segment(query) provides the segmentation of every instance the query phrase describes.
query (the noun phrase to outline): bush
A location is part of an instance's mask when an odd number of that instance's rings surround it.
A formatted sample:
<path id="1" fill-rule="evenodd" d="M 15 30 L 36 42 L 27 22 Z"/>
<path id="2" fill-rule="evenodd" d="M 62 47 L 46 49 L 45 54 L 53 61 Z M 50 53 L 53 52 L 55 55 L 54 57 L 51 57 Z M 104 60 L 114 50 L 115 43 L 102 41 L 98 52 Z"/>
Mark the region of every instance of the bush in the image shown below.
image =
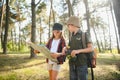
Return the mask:
<path id="1" fill-rule="evenodd" d="M 8 51 L 28 51 L 29 50 L 28 46 L 25 45 L 27 44 L 20 44 L 20 49 L 18 43 L 17 44 L 13 44 L 12 41 L 9 41 L 7 45 Z"/>

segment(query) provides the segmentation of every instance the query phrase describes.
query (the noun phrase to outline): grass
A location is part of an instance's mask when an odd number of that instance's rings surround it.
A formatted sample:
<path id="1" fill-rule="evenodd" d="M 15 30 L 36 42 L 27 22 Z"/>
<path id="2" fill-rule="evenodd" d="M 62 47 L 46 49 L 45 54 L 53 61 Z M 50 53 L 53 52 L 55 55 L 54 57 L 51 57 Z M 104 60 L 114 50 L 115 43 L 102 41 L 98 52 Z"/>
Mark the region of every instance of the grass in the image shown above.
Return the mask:
<path id="1" fill-rule="evenodd" d="M 35 59 L 29 59 L 29 54 L 10 54 L 6 55 L 0 54 L 0 80 L 49 80 L 49 77 L 48 72 L 46 68 L 45 58 L 40 54 L 37 55 L 39 56 Z M 97 66 L 98 67 L 94 68 L 95 80 L 120 80 L 120 72 L 117 66 L 115 65 L 119 64 L 120 59 L 120 55 L 116 54 L 99 54 L 97 60 Z M 59 80 L 69 80 L 69 74 L 68 59 L 62 66 L 61 72 L 59 74 Z M 90 69 L 89 72 L 89 80 L 91 80 L 90 75 Z"/>

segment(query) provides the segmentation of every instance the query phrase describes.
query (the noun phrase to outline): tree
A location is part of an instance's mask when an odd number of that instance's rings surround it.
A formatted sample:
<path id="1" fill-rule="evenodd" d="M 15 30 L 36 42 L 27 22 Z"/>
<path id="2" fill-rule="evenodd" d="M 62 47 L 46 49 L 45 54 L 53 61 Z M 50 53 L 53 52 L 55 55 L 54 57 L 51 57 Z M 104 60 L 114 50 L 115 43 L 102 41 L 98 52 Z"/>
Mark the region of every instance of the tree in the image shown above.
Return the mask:
<path id="1" fill-rule="evenodd" d="M 96 41 L 98 48 L 99 52 L 101 52 L 100 44 L 97 36 L 97 32 L 95 28 L 98 27 L 99 23 L 99 18 L 97 17 L 92 17 L 90 20 L 90 26 L 92 26 L 94 34 L 95 34 Z"/>
<path id="2" fill-rule="evenodd" d="M 43 14 L 46 14 L 46 10 L 47 12 L 46 8 L 46 4 L 43 2 L 41 2 L 38 6 L 36 10 L 36 23 L 40 25 L 38 25 L 36 26 L 39 33 L 40 43 L 41 45 L 42 41 L 42 35 L 44 32 L 45 26 L 43 29 L 43 24 L 42 26 L 43 22 L 47 21 L 46 20 L 46 16 L 48 19 L 48 16 Z M 37 37 L 38 37 L 38 36 L 37 35 Z"/>
<path id="3" fill-rule="evenodd" d="M 31 33 L 31 40 L 34 44 L 35 43 L 36 35 L 36 18 L 35 13 L 36 12 L 35 9 L 36 4 L 35 6 L 35 0 L 31 0 L 31 6 L 32 16 L 32 20 Z M 36 56 L 36 54 L 34 54 L 34 50 L 35 49 L 31 48 L 31 53 L 30 58 L 32 58 Z"/>
<path id="4" fill-rule="evenodd" d="M 48 38 L 50 38 L 51 28 L 50 29 L 51 23 L 51 16 L 53 13 L 53 21 L 55 24 L 55 17 L 53 7 L 53 0 L 50 0 L 51 5 L 50 9 L 49 20 L 49 29 Z"/>
<path id="5" fill-rule="evenodd" d="M 69 16 L 74 15 L 73 8 L 71 7 L 73 7 L 70 1 L 71 0 L 66 0 L 66 2 L 68 5 L 68 16 L 71 17 Z"/>
<path id="6" fill-rule="evenodd" d="M 86 17 L 87 25 L 88 29 L 87 30 L 90 35 L 90 22 L 89 24 L 90 15 L 89 11 L 88 0 L 83 0 L 85 5 L 86 11 Z"/>
<path id="7" fill-rule="evenodd" d="M 115 25 L 115 22 L 113 10 L 112 3 L 110 1 L 110 9 L 112 16 L 114 26 L 116 38 L 117 48 L 119 54 L 120 52 L 120 48 L 119 45 L 120 47 L 119 42 L 117 31 L 117 29 Z"/>
<path id="8" fill-rule="evenodd" d="M 7 40 L 8 34 L 9 22 L 9 0 L 6 0 L 6 19 L 5 32 L 4 38 L 3 51 L 4 54 L 7 54 Z"/>
<path id="9" fill-rule="evenodd" d="M 3 42 L 2 38 L 3 40 L 2 35 L 2 27 L 3 29 L 2 25 L 3 21 L 3 16 L 5 9 L 4 0 L 0 0 L 0 13 L 1 11 L 0 16 L 0 32 L 1 44 L 1 48 L 3 48 L 3 43 L 2 40 Z"/>
<path id="10" fill-rule="evenodd" d="M 112 0 L 113 6 L 114 11 L 116 20 L 118 30 L 119 40 L 119 47 L 120 45 L 120 0 Z M 120 49 L 119 48 L 119 50 L 120 50 Z"/>
<path id="11" fill-rule="evenodd" d="M 36 10 L 35 10 L 37 5 L 39 4 L 41 0 L 38 0 L 40 1 L 36 4 L 35 5 L 35 0 L 31 0 L 31 6 L 32 16 L 32 20 L 31 33 L 31 40 L 34 44 L 36 40 Z M 34 50 L 35 49 L 31 48 L 31 53 L 30 58 L 32 58 L 36 57 L 36 53 L 35 55 Z"/>
<path id="12" fill-rule="evenodd" d="M 113 2 L 113 6 L 116 19 L 118 29 L 119 37 L 119 41 L 120 39 L 120 0 L 112 0 Z"/>
<path id="13" fill-rule="evenodd" d="M 4 1 L 0 0 L 0 13 L 1 11 L 0 16 L 0 34 L 2 30 L 2 27 L 1 29 L 2 26 L 3 14 L 3 7 L 4 9 L 3 5 Z"/>

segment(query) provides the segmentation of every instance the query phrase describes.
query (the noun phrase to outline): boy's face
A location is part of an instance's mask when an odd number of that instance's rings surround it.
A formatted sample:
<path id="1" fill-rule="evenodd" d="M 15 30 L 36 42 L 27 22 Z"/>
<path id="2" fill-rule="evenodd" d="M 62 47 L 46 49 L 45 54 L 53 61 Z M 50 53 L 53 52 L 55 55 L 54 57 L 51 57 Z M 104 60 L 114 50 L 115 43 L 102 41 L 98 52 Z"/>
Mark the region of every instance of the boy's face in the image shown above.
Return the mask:
<path id="1" fill-rule="evenodd" d="M 68 29 L 71 33 L 75 31 L 72 30 L 74 30 L 74 26 L 72 24 L 68 24 Z"/>

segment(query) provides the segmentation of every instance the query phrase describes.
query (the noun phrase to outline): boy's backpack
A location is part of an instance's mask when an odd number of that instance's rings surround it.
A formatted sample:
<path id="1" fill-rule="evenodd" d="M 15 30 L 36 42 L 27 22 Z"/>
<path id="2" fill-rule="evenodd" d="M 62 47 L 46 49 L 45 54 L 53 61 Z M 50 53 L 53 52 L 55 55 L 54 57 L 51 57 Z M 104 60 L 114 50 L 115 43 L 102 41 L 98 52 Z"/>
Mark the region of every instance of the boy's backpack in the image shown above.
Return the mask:
<path id="1" fill-rule="evenodd" d="M 85 54 L 87 58 L 88 69 L 89 68 L 95 68 L 96 66 L 96 53 L 95 48 L 92 52 Z M 86 33 L 84 32 L 82 32 L 82 40 L 83 48 L 86 48 L 87 47 L 86 38 Z"/>
<path id="2" fill-rule="evenodd" d="M 89 68 L 91 68 L 91 80 L 94 80 L 94 73 L 93 68 L 97 67 L 96 66 L 96 53 L 95 48 L 92 52 L 85 54 L 87 58 L 88 69 Z M 87 47 L 86 34 L 87 33 L 82 32 L 82 40 L 83 48 L 86 48 Z"/>

